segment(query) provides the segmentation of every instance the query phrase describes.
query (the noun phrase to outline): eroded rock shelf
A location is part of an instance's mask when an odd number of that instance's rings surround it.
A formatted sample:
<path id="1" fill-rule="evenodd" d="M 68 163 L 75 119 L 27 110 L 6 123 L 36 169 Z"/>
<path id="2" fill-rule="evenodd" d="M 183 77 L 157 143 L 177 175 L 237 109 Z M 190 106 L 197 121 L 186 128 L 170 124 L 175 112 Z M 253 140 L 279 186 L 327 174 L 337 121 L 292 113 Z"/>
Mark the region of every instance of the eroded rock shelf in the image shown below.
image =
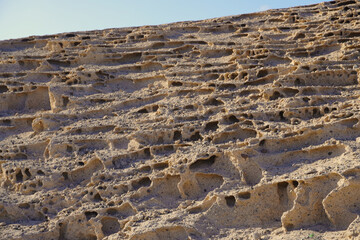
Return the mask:
<path id="1" fill-rule="evenodd" d="M 360 1 L 332 1 L 319 4 L 194 22 L 70 33 L 0 41 L 0 239 L 265 239 L 298 239 L 310 236 L 326 239 L 355 238 L 360 236 L 360 147 L 359 61 L 360 55 Z"/>

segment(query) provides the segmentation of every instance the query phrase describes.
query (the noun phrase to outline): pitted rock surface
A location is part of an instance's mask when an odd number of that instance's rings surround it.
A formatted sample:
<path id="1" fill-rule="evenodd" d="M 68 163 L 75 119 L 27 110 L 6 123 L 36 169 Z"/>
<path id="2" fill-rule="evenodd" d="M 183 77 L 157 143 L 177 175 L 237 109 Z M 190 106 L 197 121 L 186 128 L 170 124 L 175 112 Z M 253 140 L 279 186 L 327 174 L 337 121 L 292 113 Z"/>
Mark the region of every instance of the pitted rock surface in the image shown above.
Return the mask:
<path id="1" fill-rule="evenodd" d="M 193 22 L 182 22 L 162 25 L 68 33 L 0 41 L 0 239 L 306 239 L 355 239 L 359 237 L 360 191 L 360 122 L 359 76 L 360 56 L 360 2 L 346 0 Z"/>

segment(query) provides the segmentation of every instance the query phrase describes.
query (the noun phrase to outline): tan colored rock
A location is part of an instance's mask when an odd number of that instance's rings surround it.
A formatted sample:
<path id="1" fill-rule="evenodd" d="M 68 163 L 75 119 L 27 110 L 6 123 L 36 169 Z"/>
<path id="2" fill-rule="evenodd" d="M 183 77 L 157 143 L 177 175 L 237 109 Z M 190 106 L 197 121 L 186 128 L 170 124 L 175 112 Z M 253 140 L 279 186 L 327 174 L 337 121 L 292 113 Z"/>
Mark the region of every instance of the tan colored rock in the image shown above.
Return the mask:
<path id="1" fill-rule="evenodd" d="M 359 239 L 360 186 L 359 181 L 360 132 L 359 113 L 359 1 L 339 0 L 313 5 L 198 21 L 149 26 L 70 33 L 10 40 L 0 42 L 0 239 L 343 239 Z"/>

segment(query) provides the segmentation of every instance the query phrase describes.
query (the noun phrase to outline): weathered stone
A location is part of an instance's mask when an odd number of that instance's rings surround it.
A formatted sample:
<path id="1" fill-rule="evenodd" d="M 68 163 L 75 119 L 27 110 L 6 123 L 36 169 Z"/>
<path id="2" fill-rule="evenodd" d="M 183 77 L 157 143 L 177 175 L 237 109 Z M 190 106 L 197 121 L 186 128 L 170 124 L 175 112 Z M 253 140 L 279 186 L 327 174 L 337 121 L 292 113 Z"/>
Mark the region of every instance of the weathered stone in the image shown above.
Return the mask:
<path id="1" fill-rule="evenodd" d="M 306 6 L 192 22 L 61 34 L 4 41 L 0 41 L 0 239 L 259 239 L 335 239 L 359 237 L 360 188 L 359 147 L 360 131 L 359 116 L 359 36 L 358 1 L 341 0 Z"/>

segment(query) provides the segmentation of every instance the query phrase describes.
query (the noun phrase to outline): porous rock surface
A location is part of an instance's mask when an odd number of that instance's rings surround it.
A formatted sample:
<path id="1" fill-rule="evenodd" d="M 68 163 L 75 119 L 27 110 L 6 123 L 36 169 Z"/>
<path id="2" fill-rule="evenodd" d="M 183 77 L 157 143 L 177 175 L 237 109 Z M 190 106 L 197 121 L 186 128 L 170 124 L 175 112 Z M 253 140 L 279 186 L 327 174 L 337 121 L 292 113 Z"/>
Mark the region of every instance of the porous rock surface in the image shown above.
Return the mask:
<path id="1" fill-rule="evenodd" d="M 359 150 L 360 138 L 359 110 L 360 2 L 347 0 L 192 22 L 182 22 L 157 26 L 149 26 L 70 33 L 0 41 L 0 239 L 307 239 L 356 239 L 360 232 L 360 187 Z"/>

